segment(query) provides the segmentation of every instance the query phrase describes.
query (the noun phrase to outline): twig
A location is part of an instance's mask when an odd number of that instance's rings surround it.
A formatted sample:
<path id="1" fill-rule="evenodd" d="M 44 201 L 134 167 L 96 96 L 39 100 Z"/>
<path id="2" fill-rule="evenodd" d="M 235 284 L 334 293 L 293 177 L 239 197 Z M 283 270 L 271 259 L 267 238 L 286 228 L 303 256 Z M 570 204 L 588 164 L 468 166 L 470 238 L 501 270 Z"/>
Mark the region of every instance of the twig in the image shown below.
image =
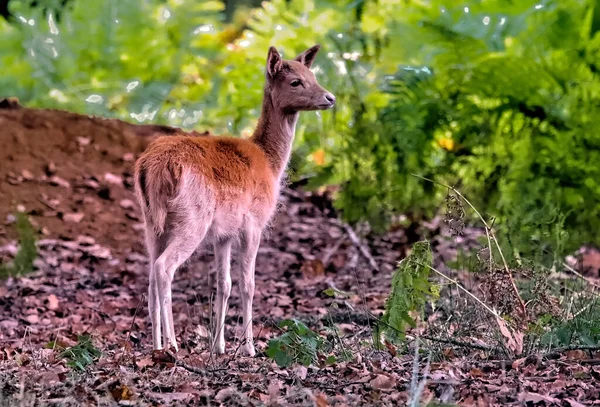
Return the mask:
<path id="1" fill-rule="evenodd" d="M 169 350 L 165 350 L 165 354 L 172 358 L 173 362 L 176 366 L 181 367 L 191 372 L 202 375 L 202 376 L 206 376 L 210 374 L 215 376 L 215 373 L 223 372 L 229 370 L 229 368 L 225 368 L 205 369 L 198 367 L 190 365 L 181 360 L 178 360 L 175 355 Z"/>
<path id="2" fill-rule="evenodd" d="M 470 201 L 455 188 L 440 182 L 415 174 L 411 174 L 412 176 L 441 186 L 451 190 L 467 203 L 484 225 L 486 229 L 486 233 L 488 238 L 488 244 L 490 244 L 490 234 L 501 257 L 505 271 L 511 283 L 512 288 L 519 303 L 524 321 L 527 317 L 526 306 L 520 295 L 512 274 L 501 249 L 493 229 Z M 491 244 L 488 249 L 490 253 L 490 260 L 492 255 L 492 249 Z"/>
<path id="3" fill-rule="evenodd" d="M 327 251 L 322 258 L 322 262 L 325 269 L 328 265 L 332 257 L 339 249 L 346 239 L 346 238 L 345 234 L 343 236 L 339 238 L 335 244 L 329 249 Z"/>
<path id="4" fill-rule="evenodd" d="M 368 262 L 372 270 L 376 272 L 380 270 L 377 263 L 371 254 L 369 249 L 360 239 L 352 228 L 351 226 L 336 219 L 336 223 L 344 229 L 348 235 L 353 244 L 357 247 L 362 255 Z"/>
<path id="5" fill-rule="evenodd" d="M 131 342 L 131 336 L 132 330 L 134 326 L 136 318 L 138 312 L 141 307 L 142 302 L 145 300 L 145 294 L 142 294 L 142 296 L 139 302 L 138 301 L 138 305 L 136 308 L 129 331 L 128 336 L 128 342 Z"/>

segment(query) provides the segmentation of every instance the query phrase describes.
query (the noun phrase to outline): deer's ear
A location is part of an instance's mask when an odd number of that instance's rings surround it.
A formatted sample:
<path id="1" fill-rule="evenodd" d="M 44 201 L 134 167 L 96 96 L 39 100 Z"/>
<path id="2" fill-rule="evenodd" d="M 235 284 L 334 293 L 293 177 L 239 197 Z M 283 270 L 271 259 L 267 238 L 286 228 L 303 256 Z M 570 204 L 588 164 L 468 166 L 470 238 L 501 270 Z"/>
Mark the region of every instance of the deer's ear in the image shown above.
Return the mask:
<path id="1" fill-rule="evenodd" d="M 313 46 L 297 56 L 295 59 L 296 61 L 300 62 L 309 68 L 311 67 L 316 56 L 320 48 L 320 45 L 316 44 L 318 45 Z"/>
<path id="2" fill-rule="evenodd" d="M 271 46 L 268 53 L 266 71 L 268 76 L 271 78 L 275 77 L 277 73 L 281 70 L 283 65 L 281 56 L 275 47 Z"/>

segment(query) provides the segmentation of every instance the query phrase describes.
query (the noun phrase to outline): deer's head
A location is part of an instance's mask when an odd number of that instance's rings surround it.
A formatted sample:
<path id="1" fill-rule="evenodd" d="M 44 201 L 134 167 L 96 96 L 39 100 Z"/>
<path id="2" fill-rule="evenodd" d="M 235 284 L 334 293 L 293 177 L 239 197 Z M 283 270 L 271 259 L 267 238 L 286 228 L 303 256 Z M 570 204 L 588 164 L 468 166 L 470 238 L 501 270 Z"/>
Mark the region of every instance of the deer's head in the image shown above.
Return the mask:
<path id="1" fill-rule="evenodd" d="M 287 113 L 292 113 L 300 111 L 323 110 L 333 107 L 336 100 L 335 96 L 320 86 L 310 68 L 321 45 L 315 45 L 299 55 L 293 60 L 283 60 L 280 54 L 274 47 L 270 47 L 267 59 L 266 74 L 267 86 L 273 105 L 277 108 Z"/>

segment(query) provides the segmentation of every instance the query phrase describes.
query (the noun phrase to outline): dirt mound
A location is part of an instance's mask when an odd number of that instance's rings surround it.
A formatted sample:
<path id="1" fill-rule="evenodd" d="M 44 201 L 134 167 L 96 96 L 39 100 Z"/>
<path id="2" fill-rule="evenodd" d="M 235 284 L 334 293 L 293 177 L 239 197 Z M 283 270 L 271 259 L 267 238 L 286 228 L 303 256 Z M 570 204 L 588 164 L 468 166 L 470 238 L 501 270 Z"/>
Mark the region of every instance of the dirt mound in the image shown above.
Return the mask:
<path id="1" fill-rule="evenodd" d="M 30 215 L 33 222 L 45 236 L 75 239 L 79 236 L 90 236 L 99 243 L 118 248 L 125 242 L 131 242 L 132 228 L 139 230 L 139 217 L 133 196 L 132 165 L 137 156 L 155 136 L 176 133 L 180 131 L 166 126 L 146 125 L 134 125 L 118 120 L 91 117 L 55 110 L 30 109 L 21 107 L 12 101 L 5 100 L 0 103 L 0 196 L 0 238 L 15 238 L 13 228 L 9 226 L 16 211 L 24 211 Z"/>

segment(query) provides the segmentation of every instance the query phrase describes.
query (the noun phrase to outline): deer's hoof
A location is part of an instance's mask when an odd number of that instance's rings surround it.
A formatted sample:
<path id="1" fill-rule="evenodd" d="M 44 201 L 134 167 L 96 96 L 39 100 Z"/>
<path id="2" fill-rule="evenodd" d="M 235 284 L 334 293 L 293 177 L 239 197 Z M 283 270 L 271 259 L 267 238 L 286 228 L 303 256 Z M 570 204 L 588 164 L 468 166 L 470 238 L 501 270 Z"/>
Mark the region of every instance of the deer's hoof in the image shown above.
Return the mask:
<path id="1" fill-rule="evenodd" d="M 254 357 L 255 355 L 255 349 L 253 344 L 251 343 L 247 343 L 243 345 L 242 344 L 241 350 L 240 348 L 241 353 L 250 357 Z"/>
<path id="2" fill-rule="evenodd" d="M 214 349 L 215 353 L 220 355 L 225 353 L 225 344 L 224 342 L 222 343 L 218 343 L 216 344 Z"/>

